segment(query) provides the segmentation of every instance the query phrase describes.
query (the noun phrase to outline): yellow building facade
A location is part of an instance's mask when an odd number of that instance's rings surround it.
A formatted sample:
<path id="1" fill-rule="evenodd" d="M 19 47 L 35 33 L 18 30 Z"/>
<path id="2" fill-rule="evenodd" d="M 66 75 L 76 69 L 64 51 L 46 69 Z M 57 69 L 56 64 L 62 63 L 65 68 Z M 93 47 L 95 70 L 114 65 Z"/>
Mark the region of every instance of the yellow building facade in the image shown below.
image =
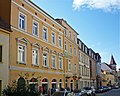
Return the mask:
<path id="1" fill-rule="evenodd" d="M 77 41 L 77 37 L 79 34 L 67 23 L 68 22 L 62 19 L 56 19 L 57 23 L 58 22 L 65 27 L 64 38 L 64 42 L 63 40 L 64 44 L 64 69 L 65 67 L 64 71 L 65 77 L 64 76 L 65 83 L 65 87 L 68 87 L 72 90 L 76 89 L 76 88 L 78 89 L 79 88 L 78 81 L 79 80 L 78 77 L 79 79 L 78 72 L 78 48 Z"/>
<path id="2" fill-rule="evenodd" d="M 115 83 L 115 76 L 112 74 L 108 72 L 104 71 L 102 73 L 102 86 L 111 86 L 112 84 L 112 87 Z"/>
<path id="3" fill-rule="evenodd" d="M 28 0 L 12 0 L 11 5 L 12 5 L 11 10 L 11 30 L 13 31 L 10 35 L 10 66 L 9 77 L 10 75 L 9 81 L 12 82 L 17 82 L 22 79 L 24 79 L 25 83 L 32 84 L 30 85 L 35 84 L 35 86 L 42 86 L 43 88 L 43 94 L 47 93 L 48 88 L 55 88 L 64 87 L 63 78 L 64 74 L 63 61 L 63 39 L 64 27 L 57 22 L 50 16 L 45 12 L 30 1 Z"/>

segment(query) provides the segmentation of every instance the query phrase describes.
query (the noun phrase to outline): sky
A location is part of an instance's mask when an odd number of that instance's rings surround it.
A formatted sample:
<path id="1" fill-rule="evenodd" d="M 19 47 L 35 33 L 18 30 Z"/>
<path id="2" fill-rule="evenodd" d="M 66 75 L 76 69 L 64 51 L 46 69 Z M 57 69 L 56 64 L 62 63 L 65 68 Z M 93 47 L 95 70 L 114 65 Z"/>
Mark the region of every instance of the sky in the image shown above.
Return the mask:
<path id="1" fill-rule="evenodd" d="M 72 27 L 74 29 L 79 33 L 78 38 L 79 38 L 86 44 L 88 48 L 92 48 L 96 53 L 100 53 L 102 62 L 110 63 L 111 55 L 113 55 L 115 60 L 117 64 L 117 69 L 120 68 L 120 0 L 30 0 L 32 1 L 38 6 L 54 18 L 62 18 L 68 22 Z"/>

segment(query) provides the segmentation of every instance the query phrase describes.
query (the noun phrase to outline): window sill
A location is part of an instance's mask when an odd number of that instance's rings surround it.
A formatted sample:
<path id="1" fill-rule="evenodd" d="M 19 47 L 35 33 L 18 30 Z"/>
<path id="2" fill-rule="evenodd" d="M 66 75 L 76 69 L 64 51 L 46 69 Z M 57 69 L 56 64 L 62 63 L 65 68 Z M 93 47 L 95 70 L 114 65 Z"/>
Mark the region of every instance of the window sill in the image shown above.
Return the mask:
<path id="1" fill-rule="evenodd" d="M 50 69 L 49 68 L 48 66 L 42 66 L 42 68 Z"/>
<path id="2" fill-rule="evenodd" d="M 39 67 L 39 65 L 33 64 L 32 65 L 32 66 L 37 67 Z"/>
<path id="3" fill-rule="evenodd" d="M 26 64 L 25 62 L 21 62 L 17 61 L 18 65 L 19 64 L 27 65 Z"/>
<path id="4" fill-rule="evenodd" d="M 60 71 L 62 71 L 64 70 L 59 68 Z"/>
<path id="5" fill-rule="evenodd" d="M 53 67 L 50 69 L 56 70 L 58 69 Z"/>
<path id="6" fill-rule="evenodd" d="M 34 37 L 39 38 L 39 36 L 34 34 L 33 35 Z"/>

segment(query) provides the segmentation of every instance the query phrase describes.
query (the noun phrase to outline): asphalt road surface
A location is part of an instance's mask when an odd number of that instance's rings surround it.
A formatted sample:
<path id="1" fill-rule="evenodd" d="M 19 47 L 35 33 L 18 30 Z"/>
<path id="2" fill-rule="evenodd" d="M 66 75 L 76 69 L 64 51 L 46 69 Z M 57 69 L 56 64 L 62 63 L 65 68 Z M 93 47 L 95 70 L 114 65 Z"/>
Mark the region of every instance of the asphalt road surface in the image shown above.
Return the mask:
<path id="1" fill-rule="evenodd" d="M 118 89 L 113 89 L 104 93 L 99 93 L 95 95 L 97 96 L 120 96 L 120 88 Z"/>

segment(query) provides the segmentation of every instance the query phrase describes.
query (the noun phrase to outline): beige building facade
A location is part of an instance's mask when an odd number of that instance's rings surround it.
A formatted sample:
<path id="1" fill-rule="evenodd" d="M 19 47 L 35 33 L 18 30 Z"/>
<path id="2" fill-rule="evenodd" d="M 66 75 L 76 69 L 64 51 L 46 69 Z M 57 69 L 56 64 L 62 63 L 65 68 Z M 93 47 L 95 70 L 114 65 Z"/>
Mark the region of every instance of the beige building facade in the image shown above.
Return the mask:
<path id="1" fill-rule="evenodd" d="M 1 28 L 0 29 L 0 95 L 2 91 L 4 88 L 5 88 L 9 81 L 8 82 L 9 74 L 9 32 Z"/>

